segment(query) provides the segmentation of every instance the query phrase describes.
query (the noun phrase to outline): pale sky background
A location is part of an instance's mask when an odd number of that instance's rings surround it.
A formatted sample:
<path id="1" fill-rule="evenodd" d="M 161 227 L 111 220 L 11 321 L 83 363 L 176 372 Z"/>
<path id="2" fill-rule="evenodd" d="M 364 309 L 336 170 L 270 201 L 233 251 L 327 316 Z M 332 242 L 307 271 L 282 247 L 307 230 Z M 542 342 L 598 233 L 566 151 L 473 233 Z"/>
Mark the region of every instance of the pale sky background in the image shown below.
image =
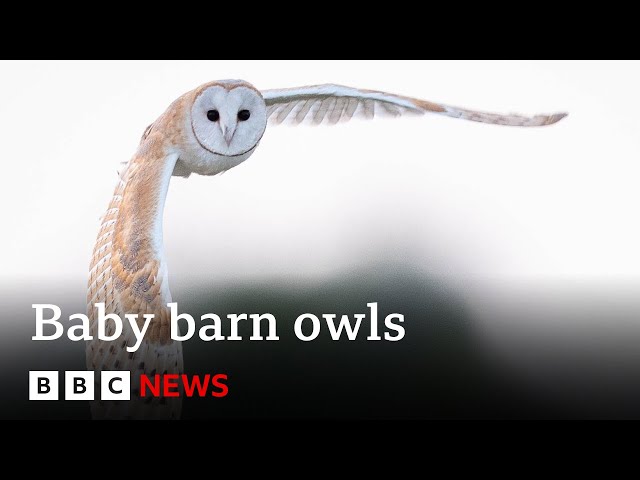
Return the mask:
<path id="1" fill-rule="evenodd" d="M 203 275 L 222 281 L 273 276 L 296 278 L 335 274 L 372 261 L 411 263 L 418 270 L 452 279 L 515 278 L 636 280 L 640 275 L 640 224 L 637 211 L 640 204 L 640 62 L 442 62 L 237 61 L 171 62 L 0 62 L 0 142 L 4 159 L 1 180 L 3 224 L 0 240 L 0 277 L 4 282 L 59 278 L 84 288 L 93 241 L 117 180 L 118 163 L 130 159 L 145 128 L 178 96 L 204 82 L 224 78 L 243 78 L 261 89 L 327 83 L 377 89 L 474 109 L 531 114 L 564 111 L 571 115 L 556 126 L 530 129 L 491 126 L 436 116 L 353 122 L 332 127 L 269 127 L 256 153 L 248 161 L 218 177 L 173 178 L 165 214 L 165 244 L 172 284 Z"/>

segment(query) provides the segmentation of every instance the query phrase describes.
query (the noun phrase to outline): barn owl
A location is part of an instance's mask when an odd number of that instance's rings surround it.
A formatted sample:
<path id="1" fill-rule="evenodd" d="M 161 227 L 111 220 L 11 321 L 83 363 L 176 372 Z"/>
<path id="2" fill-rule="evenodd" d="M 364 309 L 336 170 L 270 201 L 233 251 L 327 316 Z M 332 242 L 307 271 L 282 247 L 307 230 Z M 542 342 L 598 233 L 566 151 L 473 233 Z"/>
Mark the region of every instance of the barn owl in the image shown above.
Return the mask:
<path id="1" fill-rule="evenodd" d="M 172 301 L 163 252 L 162 222 L 165 198 L 171 176 L 216 175 L 240 164 L 254 153 L 269 123 L 273 125 L 334 124 L 355 118 L 372 119 L 377 116 L 420 115 L 430 113 L 490 124 L 530 127 L 554 124 L 563 118 L 565 114 L 527 116 L 494 114 L 464 109 L 384 92 L 333 85 L 322 85 L 262 91 L 243 80 L 222 80 L 204 84 L 176 99 L 157 120 L 145 130 L 136 153 L 120 173 L 118 183 L 102 223 L 95 245 L 89 273 L 87 305 L 93 339 L 87 342 L 86 359 L 88 369 L 95 371 L 98 391 L 101 370 L 127 370 L 131 372 L 131 402 L 100 401 L 98 393 L 91 405 L 93 418 L 179 418 L 181 405 L 180 398 L 141 398 L 139 376 L 143 374 L 183 373 L 182 345 L 170 339 L 168 303 Z M 96 303 L 105 303 L 106 313 L 116 313 L 122 318 L 127 314 L 155 314 L 138 351 L 128 352 L 125 347 L 136 344 L 135 334 L 127 324 L 118 342 L 97 341 Z"/>

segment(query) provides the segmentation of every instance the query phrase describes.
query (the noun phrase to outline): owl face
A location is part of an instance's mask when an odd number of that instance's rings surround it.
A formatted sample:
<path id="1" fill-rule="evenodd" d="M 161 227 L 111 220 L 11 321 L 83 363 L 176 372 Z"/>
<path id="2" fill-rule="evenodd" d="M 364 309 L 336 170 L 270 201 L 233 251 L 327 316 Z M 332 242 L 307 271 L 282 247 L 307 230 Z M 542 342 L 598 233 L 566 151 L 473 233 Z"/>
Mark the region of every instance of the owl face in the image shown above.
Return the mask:
<path id="1" fill-rule="evenodd" d="M 205 89 L 195 98 L 191 110 L 191 124 L 194 136 L 201 147 L 208 152 L 215 155 L 226 157 L 241 157 L 252 151 L 257 145 L 265 130 L 267 120 L 265 103 L 260 93 L 244 82 L 233 83 L 228 81 L 221 85 L 213 85 Z"/>

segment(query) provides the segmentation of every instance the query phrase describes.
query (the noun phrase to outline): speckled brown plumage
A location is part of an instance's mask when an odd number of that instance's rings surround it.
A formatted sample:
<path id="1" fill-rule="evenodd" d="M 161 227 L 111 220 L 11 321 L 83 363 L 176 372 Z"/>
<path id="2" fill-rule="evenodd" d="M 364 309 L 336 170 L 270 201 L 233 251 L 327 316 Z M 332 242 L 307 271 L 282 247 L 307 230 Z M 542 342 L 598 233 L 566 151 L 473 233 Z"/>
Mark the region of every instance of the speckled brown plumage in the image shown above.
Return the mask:
<path id="1" fill-rule="evenodd" d="M 158 249 L 155 227 L 162 208 L 160 204 L 162 184 L 168 153 L 174 143 L 180 141 L 184 119 L 182 104 L 186 99 L 180 98 L 144 134 L 137 152 L 122 172 L 98 234 L 91 262 L 87 300 L 93 340 L 87 344 L 87 367 L 96 372 L 97 392 L 99 392 L 99 371 L 104 370 L 130 370 L 132 382 L 132 402 L 120 402 L 95 400 L 92 404 L 93 418 L 178 418 L 180 413 L 180 397 L 163 400 L 139 399 L 139 374 L 183 373 L 182 345 L 170 339 L 169 311 L 165 304 L 171 300 L 168 290 L 167 279 L 162 270 L 162 252 Z M 144 324 L 143 314 L 154 314 L 143 343 L 136 352 L 127 352 L 125 347 L 134 345 L 135 339 L 125 320 L 122 341 L 104 342 L 97 339 L 96 305 L 99 301 L 105 303 L 105 313 L 117 313 L 124 321 L 124 314 L 139 314 L 138 325 Z"/>

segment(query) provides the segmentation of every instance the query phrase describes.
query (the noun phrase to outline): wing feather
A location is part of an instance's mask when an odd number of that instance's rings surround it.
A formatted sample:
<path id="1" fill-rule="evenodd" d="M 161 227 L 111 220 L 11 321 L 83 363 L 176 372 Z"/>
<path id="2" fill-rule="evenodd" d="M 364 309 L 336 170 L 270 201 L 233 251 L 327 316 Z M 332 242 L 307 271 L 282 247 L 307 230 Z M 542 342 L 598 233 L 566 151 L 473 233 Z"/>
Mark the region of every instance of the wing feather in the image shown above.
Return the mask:
<path id="1" fill-rule="evenodd" d="M 289 103 L 284 105 L 282 109 L 278 111 L 275 121 L 278 123 L 282 123 L 287 117 L 293 109 L 297 106 L 299 102 L 291 102 Z"/>
<path id="2" fill-rule="evenodd" d="M 362 108 L 361 112 L 362 116 L 366 119 L 373 119 L 375 116 L 375 105 L 373 100 L 369 99 L 364 99 L 362 102 Z"/>
<path id="3" fill-rule="evenodd" d="M 334 124 L 348 121 L 355 117 L 370 119 L 380 116 L 389 116 L 396 117 L 409 114 L 418 115 L 431 113 L 483 123 L 526 127 L 550 125 L 556 123 L 567 115 L 566 113 L 542 114 L 531 116 L 516 114 L 499 114 L 460 108 L 404 96 L 377 91 L 359 89 L 338 85 L 329 84 L 286 89 L 266 90 L 262 92 L 267 108 L 267 115 L 271 124 L 290 124 L 294 125 L 307 124 Z"/>
<path id="4" fill-rule="evenodd" d="M 341 118 L 342 121 L 345 122 L 349 121 L 353 116 L 359 104 L 359 100 L 355 98 L 347 98 L 347 105 L 346 105 L 344 113 Z"/>
<path id="5" fill-rule="evenodd" d="M 299 124 L 299 123 L 303 122 L 306 116 L 310 110 L 317 101 L 318 100 L 312 98 L 305 101 L 304 102 L 294 118 L 295 122 Z"/>
<path id="6" fill-rule="evenodd" d="M 318 108 L 315 112 L 313 119 L 313 124 L 321 124 L 330 108 L 331 104 L 336 100 L 332 97 L 325 97 L 320 103 Z"/>
<path id="7" fill-rule="evenodd" d="M 336 97 L 336 102 L 333 110 L 331 114 L 328 119 L 328 124 L 333 125 L 339 122 L 341 118 L 344 113 L 348 99 L 343 98 L 339 97 Z"/>
<path id="8" fill-rule="evenodd" d="M 283 105 L 281 104 L 273 104 L 267 107 L 267 118 L 270 118 L 273 113 L 280 107 Z"/>

